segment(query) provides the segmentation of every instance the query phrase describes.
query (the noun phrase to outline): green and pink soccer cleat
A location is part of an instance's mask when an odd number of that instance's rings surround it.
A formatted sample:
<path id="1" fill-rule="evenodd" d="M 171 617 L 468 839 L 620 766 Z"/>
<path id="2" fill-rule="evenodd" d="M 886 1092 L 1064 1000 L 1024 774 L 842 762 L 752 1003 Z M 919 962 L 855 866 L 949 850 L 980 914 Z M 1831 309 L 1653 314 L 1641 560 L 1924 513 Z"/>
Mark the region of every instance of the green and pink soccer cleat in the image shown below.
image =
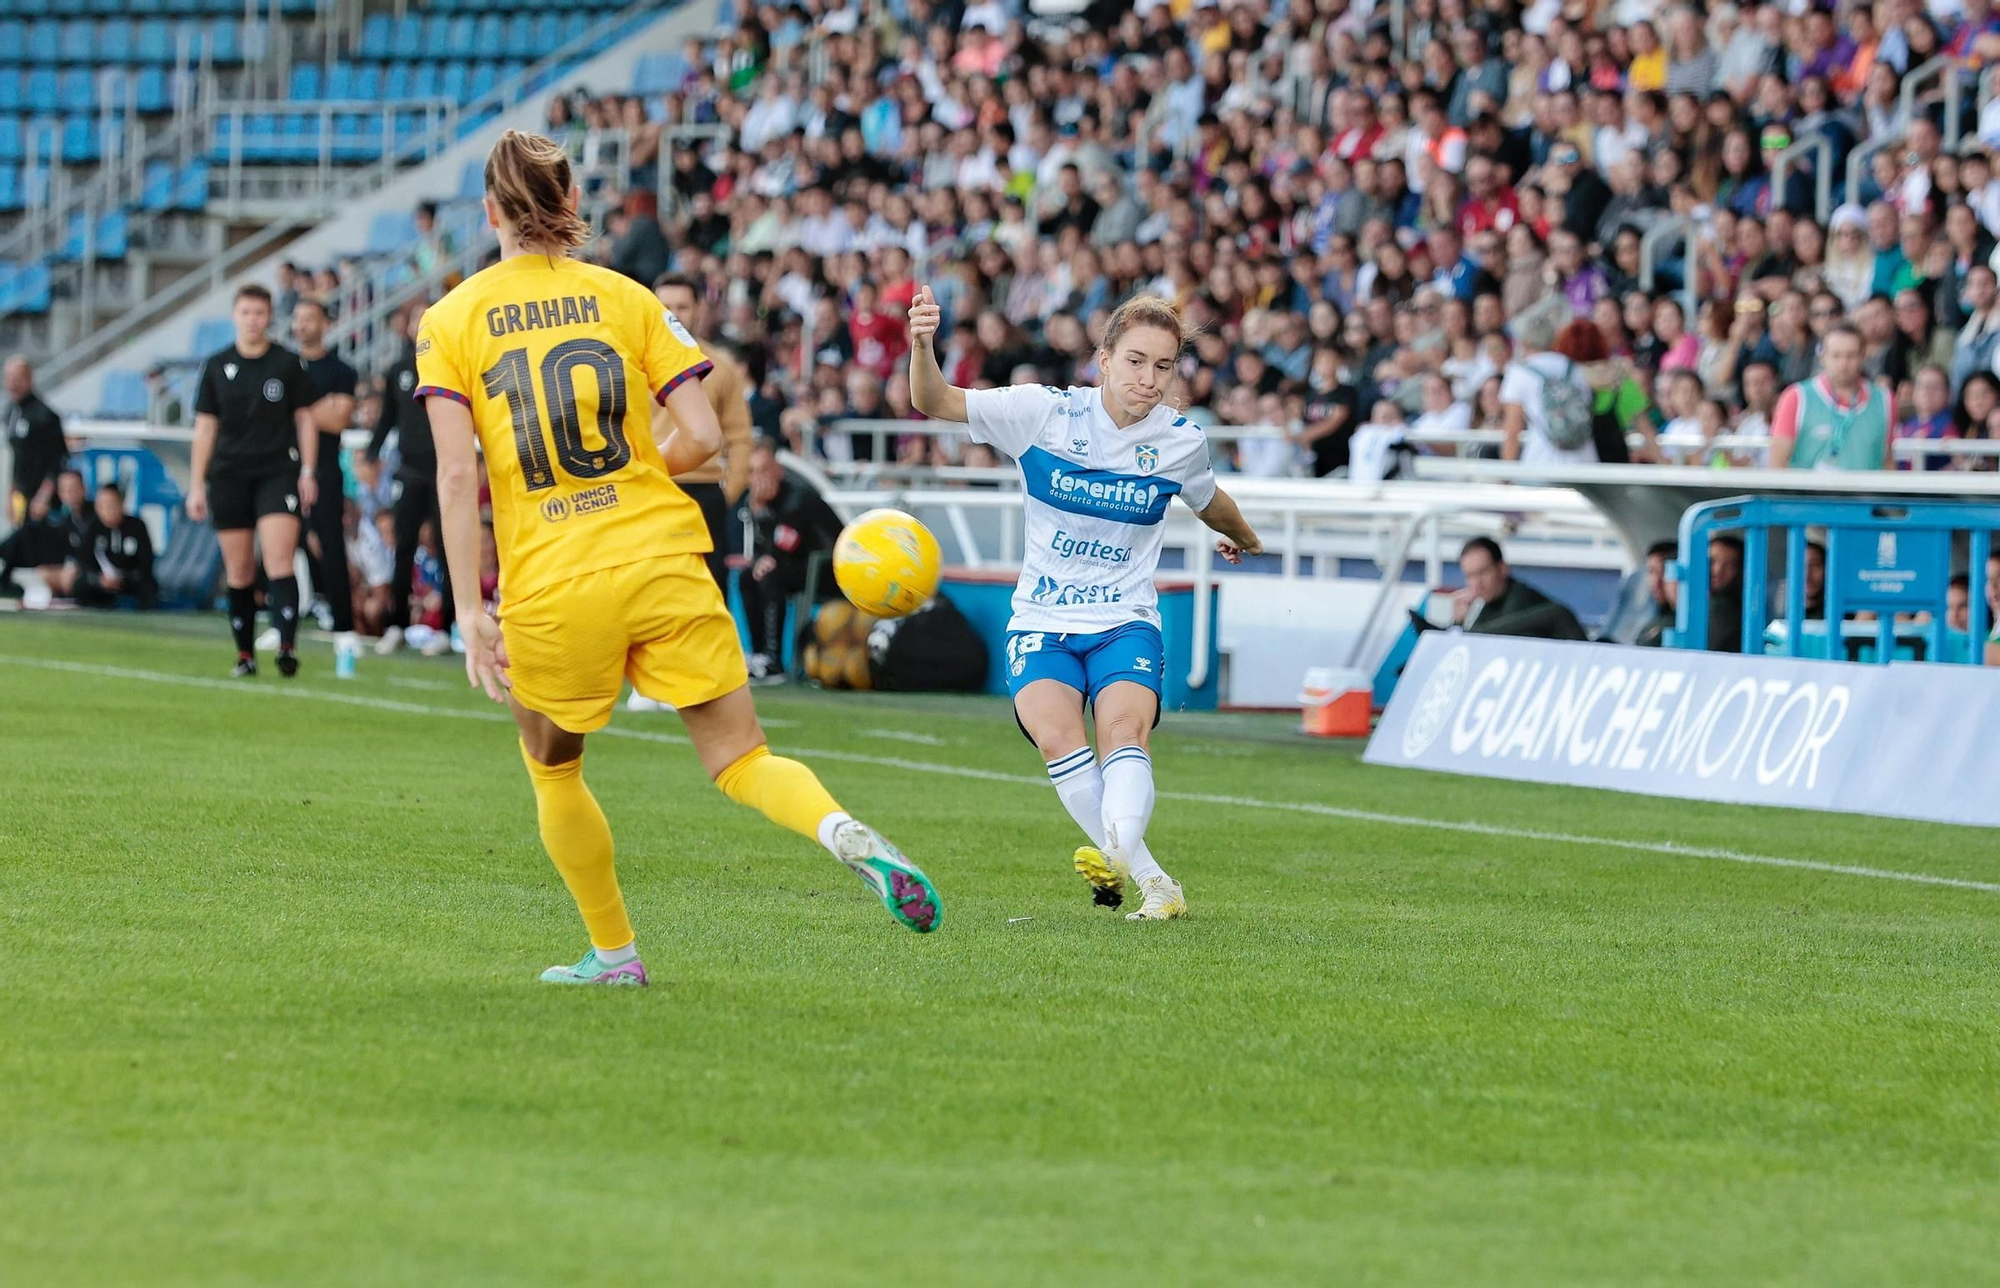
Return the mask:
<path id="1" fill-rule="evenodd" d="M 615 966 L 607 965 L 601 961 L 594 948 L 575 966 L 558 966 L 550 968 L 540 976 L 542 983 L 569 985 L 646 986 L 649 981 L 643 963 L 637 958 Z"/>
<path id="2" fill-rule="evenodd" d="M 942 926 L 943 906 L 930 879 L 882 836 L 856 819 L 841 823 L 834 833 L 835 855 L 866 882 L 900 923 L 919 934 L 930 933 Z"/>

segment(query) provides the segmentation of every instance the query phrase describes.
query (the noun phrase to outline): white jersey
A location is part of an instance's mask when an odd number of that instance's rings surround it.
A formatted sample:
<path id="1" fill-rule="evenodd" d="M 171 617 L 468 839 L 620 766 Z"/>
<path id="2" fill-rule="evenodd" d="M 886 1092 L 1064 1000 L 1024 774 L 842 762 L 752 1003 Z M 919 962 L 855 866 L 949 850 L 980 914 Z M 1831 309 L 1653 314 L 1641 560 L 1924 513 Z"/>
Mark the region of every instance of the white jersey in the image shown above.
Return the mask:
<path id="1" fill-rule="evenodd" d="M 1093 634 L 1137 621 L 1159 625 L 1154 577 L 1162 549 L 1164 516 L 1175 495 L 1197 512 L 1208 507 L 1217 491 L 1207 444 L 1200 428 L 1164 404 L 1130 428 L 1118 428 L 1104 409 L 1100 389 L 1025 385 L 965 393 L 971 437 L 1015 458 L 1022 472 L 1026 492 L 1025 553 L 1008 629 Z"/>

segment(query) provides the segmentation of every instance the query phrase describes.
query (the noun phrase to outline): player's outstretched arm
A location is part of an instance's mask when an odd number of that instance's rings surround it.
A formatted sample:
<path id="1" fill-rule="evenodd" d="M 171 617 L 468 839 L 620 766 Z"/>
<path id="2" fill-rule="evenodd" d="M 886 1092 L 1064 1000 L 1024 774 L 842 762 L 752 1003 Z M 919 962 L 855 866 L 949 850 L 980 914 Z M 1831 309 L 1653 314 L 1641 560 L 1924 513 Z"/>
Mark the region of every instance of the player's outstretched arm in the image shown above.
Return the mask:
<path id="1" fill-rule="evenodd" d="M 950 384 L 945 380 L 934 351 L 934 338 L 941 324 L 941 310 L 927 285 L 917 290 L 908 317 L 911 344 L 910 365 L 911 402 L 916 409 L 931 418 L 958 423 L 968 422 L 965 391 Z"/>
<path id="2" fill-rule="evenodd" d="M 505 700 L 503 689 L 507 687 L 498 625 L 485 611 L 479 583 L 480 532 L 474 422 L 469 408 L 449 398 L 435 396 L 425 399 L 437 461 L 437 483 L 444 547 L 460 632 L 466 646 L 466 665 L 470 687 L 481 688 L 497 703 Z"/>
<path id="3" fill-rule="evenodd" d="M 720 424 L 698 380 L 684 380 L 668 393 L 664 406 L 674 427 L 664 439 L 657 442 L 669 475 L 674 476 L 699 468 L 723 448 L 724 438 Z"/>
<path id="4" fill-rule="evenodd" d="M 1209 527 L 1223 535 L 1224 540 L 1218 542 L 1216 550 L 1228 563 L 1237 564 L 1244 555 L 1262 554 L 1261 540 L 1242 514 L 1236 502 L 1225 492 L 1218 487 L 1208 507 L 1197 512 L 1197 516 Z"/>

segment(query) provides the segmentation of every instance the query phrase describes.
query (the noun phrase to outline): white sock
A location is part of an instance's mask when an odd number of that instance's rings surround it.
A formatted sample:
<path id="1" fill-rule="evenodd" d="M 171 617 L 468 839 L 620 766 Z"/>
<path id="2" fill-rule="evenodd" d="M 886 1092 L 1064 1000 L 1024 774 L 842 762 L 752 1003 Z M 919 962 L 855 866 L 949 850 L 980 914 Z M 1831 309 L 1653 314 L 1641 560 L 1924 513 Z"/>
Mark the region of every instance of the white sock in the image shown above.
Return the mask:
<path id="1" fill-rule="evenodd" d="M 1075 751 L 1047 762 L 1047 772 L 1065 808 L 1094 846 L 1103 847 L 1102 823 L 1104 782 L 1090 748 L 1086 745 Z"/>
<path id="2" fill-rule="evenodd" d="M 600 962 L 608 967 L 615 967 L 636 960 L 638 956 L 636 952 L 636 940 L 621 948 L 613 949 L 594 948 L 595 955 Z"/>
<path id="3" fill-rule="evenodd" d="M 839 857 L 834 840 L 835 832 L 841 824 L 852 821 L 852 816 L 843 811 L 834 811 L 823 818 L 817 826 L 816 835 L 820 844 L 831 853 Z"/>
<path id="4" fill-rule="evenodd" d="M 1150 758 L 1144 749 L 1134 744 L 1113 749 L 1104 759 L 1101 771 L 1104 786 L 1102 824 L 1107 842 L 1121 851 L 1135 880 L 1142 881 L 1164 872 L 1145 846 L 1144 835 L 1156 800 Z"/>

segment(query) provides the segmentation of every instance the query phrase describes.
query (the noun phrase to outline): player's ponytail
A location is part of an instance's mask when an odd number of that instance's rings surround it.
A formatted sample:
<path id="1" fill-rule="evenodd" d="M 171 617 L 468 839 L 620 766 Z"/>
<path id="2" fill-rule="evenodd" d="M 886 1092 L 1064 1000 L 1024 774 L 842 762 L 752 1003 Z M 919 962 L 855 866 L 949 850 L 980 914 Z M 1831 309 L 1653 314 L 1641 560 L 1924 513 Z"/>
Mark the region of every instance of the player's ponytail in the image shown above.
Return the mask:
<path id="1" fill-rule="evenodd" d="M 508 129 L 493 146 L 484 168 L 485 189 L 503 218 L 513 226 L 523 246 L 554 252 L 579 249 L 590 237 L 590 226 L 569 207 L 569 197 L 574 185 L 570 160 L 564 148 L 540 135 Z"/>
<path id="2" fill-rule="evenodd" d="M 1119 340 L 1129 331 L 1136 328 L 1155 328 L 1165 331 L 1176 338 L 1178 344 L 1184 347 L 1191 338 L 1190 330 L 1176 307 L 1164 298 L 1153 295 L 1137 295 L 1127 300 L 1114 311 L 1107 323 L 1101 347 L 1105 354 L 1111 353 Z"/>

